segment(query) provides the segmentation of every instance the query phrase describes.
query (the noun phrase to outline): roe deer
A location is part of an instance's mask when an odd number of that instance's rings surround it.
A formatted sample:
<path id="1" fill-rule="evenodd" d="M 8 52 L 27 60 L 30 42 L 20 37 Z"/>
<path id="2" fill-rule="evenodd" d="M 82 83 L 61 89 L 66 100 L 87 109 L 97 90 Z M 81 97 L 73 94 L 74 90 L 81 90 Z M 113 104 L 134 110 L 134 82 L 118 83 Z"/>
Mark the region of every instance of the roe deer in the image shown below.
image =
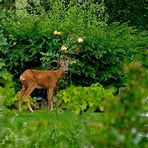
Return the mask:
<path id="1" fill-rule="evenodd" d="M 29 102 L 29 97 L 31 93 L 32 93 L 35 88 L 40 89 L 47 89 L 48 99 L 48 109 L 49 107 L 52 111 L 53 109 L 53 92 L 55 87 L 61 78 L 64 74 L 64 73 L 68 71 L 69 60 L 59 60 L 59 64 L 60 68 L 56 70 L 44 70 L 28 69 L 23 72 L 20 76 L 20 80 L 22 84 L 22 89 L 19 94 L 18 97 L 18 103 L 19 111 L 22 111 L 23 109 L 21 105 L 22 99 L 26 100 L 27 102 L 28 109 L 32 112 L 33 112 L 32 108 Z"/>

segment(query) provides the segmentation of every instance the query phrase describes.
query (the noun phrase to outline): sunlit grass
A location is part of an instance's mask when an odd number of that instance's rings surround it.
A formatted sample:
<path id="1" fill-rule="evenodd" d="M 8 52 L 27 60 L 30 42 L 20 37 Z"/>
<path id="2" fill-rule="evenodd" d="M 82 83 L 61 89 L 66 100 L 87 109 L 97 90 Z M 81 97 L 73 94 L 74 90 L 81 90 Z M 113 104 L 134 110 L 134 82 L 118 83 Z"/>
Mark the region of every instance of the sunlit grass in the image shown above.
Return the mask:
<path id="1" fill-rule="evenodd" d="M 38 110 L 32 113 L 28 112 L 21 112 L 15 111 L 7 112 L 7 114 L 5 114 L 5 121 L 3 121 L 6 129 L 10 128 L 10 133 L 13 133 L 17 135 L 17 137 L 20 141 L 19 146 L 21 146 L 25 143 L 23 139 L 27 139 L 28 142 L 27 142 L 26 146 L 30 147 L 31 146 L 37 145 L 37 147 L 70 147 L 81 147 L 85 145 L 91 145 L 91 138 L 90 138 L 94 133 L 96 134 L 102 126 L 100 120 L 101 122 L 102 114 L 100 113 L 84 113 L 80 115 L 76 115 L 76 114 L 72 112 L 62 111 L 57 111 L 57 110 L 50 112 L 52 111 L 46 110 Z M 15 140 L 10 144 L 16 144 Z M 9 147 L 7 142 L 5 145 Z"/>
<path id="2" fill-rule="evenodd" d="M 41 126 L 45 126 L 47 127 L 51 125 L 56 126 L 58 126 L 58 128 L 73 128 L 73 126 L 80 125 L 78 126 L 83 126 L 84 124 L 88 126 L 96 127 L 99 125 L 97 125 L 101 119 L 101 113 L 84 113 L 81 115 L 76 115 L 76 114 L 72 112 L 60 111 L 54 111 L 52 112 L 48 110 L 40 110 L 32 113 L 28 112 L 21 112 L 23 113 L 15 112 L 19 115 L 15 118 L 15 124 L 23 123 L 26 122 L 29 127 L 34 127 L 39 125 Z"/>

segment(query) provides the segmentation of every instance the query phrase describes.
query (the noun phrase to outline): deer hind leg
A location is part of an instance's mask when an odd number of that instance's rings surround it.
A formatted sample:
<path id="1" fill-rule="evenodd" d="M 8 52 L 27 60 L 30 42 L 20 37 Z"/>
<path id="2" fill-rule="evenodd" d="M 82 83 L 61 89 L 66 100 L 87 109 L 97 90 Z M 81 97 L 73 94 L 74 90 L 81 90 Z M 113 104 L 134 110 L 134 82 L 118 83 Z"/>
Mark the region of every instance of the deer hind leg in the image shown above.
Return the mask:
<path id="1" fill-rule="evenodd" d="M 48 107 L 51 111 L 52 110 L 54 109 L 53 104 L 53 87 L 50 87 L 48 90 Z"/>
<path id="2" fill-rule="evenodd" d="M 23 86 L 23 87 L 18 96 L 18 105 L 19 111 L 23 111 L 23 109 L 21 105 L 22 101 L 22 99 L 27 89 Z"/>
<path id="3" fill-rule="evenodd" d="M 27 89 L 24 96 L 24 100 L 28 101 L 27 102 L 27 105 L 30 112 L 33 112 L 33 110 L 29 102 L 29 97 L 30 95 L 36 87 L 35 85 L 30 85 Z"/>

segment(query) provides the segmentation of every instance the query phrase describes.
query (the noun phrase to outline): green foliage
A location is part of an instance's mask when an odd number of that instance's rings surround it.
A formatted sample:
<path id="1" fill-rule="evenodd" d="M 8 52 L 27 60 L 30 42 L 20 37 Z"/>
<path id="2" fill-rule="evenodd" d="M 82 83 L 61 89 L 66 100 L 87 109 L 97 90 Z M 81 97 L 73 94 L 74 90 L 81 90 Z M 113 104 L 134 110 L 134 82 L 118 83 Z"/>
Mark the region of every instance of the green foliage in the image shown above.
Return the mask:
<path id="1" fill-rule="evenodd" d="M 4 68 L 5 64 L 4 62 L 1 58 L 0 60 L 0 105 L 7 107 L 15 107 L 16 99 L 17 101 L 17 96 L 15 90 L 14 84 L 12 80 L 12 75 L 8 72 L 7 71 L 5 67 Z"/>
<path id="2" fill-rule="evenodd" d="M 148 32 L 144 32 L 140 34 L 139 33 L 137 40 L 138 46 L 139 52 L 140 50 L 139 54 L 140 56 L 137 55 L 137 61 L 140 61 L 141 64 L 144 65 L 145 68 L 148 68 Z M 142 50 L 141 46 L 141 44 L 144 48 Z M 145 37 L 142 39 L 141 36 Z"/>
<path id="3" fill-rule="evenodd" d="M 105 8 L 103 3 L 99 4 L 95 4 L 90 1 L 85 3 L 79 4 L 72 2 L 66 4 L 62 2 L 52 0 L 50 4 L 50 9 L 45 13 L 41 6 L 36 6 L 37 10 L 30 12 L 25 10 L 7 11 L 0 15 L 0 29 L 3 30 L 0 34 L 0 97 L 0 140 L 1 138 L 0 147 L 99 147 L 132 147 L 137 148 L 142 147 L 146 148 L 147 144 L 147 138 L 138 135 L 142 132 L 144 136 L 147 132 L 146 121 L 141 117 L 141 113 L 147 112 L 147 104 L 144 100 L 148 95 L 148 80 L 147 63 L 147 53 L 148 41 L 147 32 L 140 32 L 124 24 L 114 23 L 107 25 L 106 21 L 108 17 L 105 14 Z M 54 112 L 44 111 L 36 111 L 31 114 L 26 112 L 20 113 L 7 110 L 3 106 L 10 107 L 16 104 L 16 94 L 12 80 L 12 76 L 8 72 L 9 69 L 15 77 L 27 68 L 56 68 L 57 59 L 61 56 L 71 57 L 72 61 L 70 67 L 70 78 L 74 84 L 80 84 L 84 86 L 71 86 L 66 89 L 59 92 L 57 106 L 59 106 L 75 112 L 81 115 L 76 115 L 67 111 L 62 112 L 58 110 Z M 104 85 L 112 85 L 120 86 L 126 83 L 127 89 L 116 99 L 113 95 L 113 89 L 105 89 L 99 82 Z M 127 77 L 126 82 L 122 68 L 123 64 L 128 63 L 135 59 L 141 61 L 141 65 L 137 62 L 124 67 Z M 106 108 L 106 113 L 89 113 L 95 111 L 104 111 Z M 83 41 L 80 45 L 76 39 L 82 38 Z M 60 32 L 60 35 L 55 35 L 56 30 Z M 117 102 L 120 98 L 122 103 Z M 81 114 L 81 111 L 88 111 Z M 91 87 L 82 87 L 88 85 Z"/>
<path id="4" fill-rule="evenodd" d="M 145 33 L 139 33 L 138 35 L 137 31 L 131 28 L 126 25 L 119 25 L 118 23 L 114 23 L 107 26 L 101 27 L 95 26 L 91 26 L 85 33 L 85 37 L 86 37 L 84 41 L 83 48 L 82 47 L 79 54 L 77 57 L 78 61 L 77 62 L 73 67 L 73 74 L 74 82 L 75 81 L 80 84 L 84 84 L 86 85 L 91 83 L 95 83 L 99 82 L 104 85 L 109 85 L 113 84 L 116 86 L 121 86 L 125 82 L 125 78 L 124 73 L 122 69 L 122 65 L 126 62 L 130 62 L 132 60 L 136 58 L 137 59 L 143 60 L 142 52 L 143 53 L 147 47 L 146 47 L 148 43 L 146 35 L 146 31 Z"/>
<path id="5" fill-rule="evenodd" d="M 16 95 L 15 88 L 14 84 L 12 80 L 12 76 L 7 70 L 5 62 L 3 55 L 6 54 L 7 54 L 8 46 L 7 40 L 4 36 L 3 32 L 1 30 L 0 35 L 0 53 L 2 56 L 0 59 L 0 105 L 7 107 L 11 107 L 13 106 L 14 108 L 17 99 Z"/>
<path id="6" fill-rule="evenodd" d="M 138 112 L 137 113 L 141 112 L 145 112 L 146 110 L 147 102 L 143 103 L 146 98 L 147 98 L 148 94 L 147 90 L 148 88 L 148 72 L 146 68 L 139 62 L 137 61 L 135 61 L 131 63 L 130 64 L 125 66 L 125 70 L 128 75 L 128 79 L 129 83 L 128 82 L 127 89 L 128 87 L 127 93 L 126 93 L 121 97 L 127 108 L 130 108 L 131 105 L 134 106 L 135 113 Z M 136 109 L 137 107 L 137 110 Z M 142 110 L 143 109 L 145 110 Z"/>
<path id="7" fill-rule="evenodd" d="M 147 22 L 147 14 L 148 16 L 147 7 L 147 0 L 129 0 L 109 0 L 105 1 L 105 6 L 107 7 L 107 11 L 109 15 L 109 22 L 113 22 L 117 21 L 121 23 L 128 23 L 130 25 L 135 26 L 140 29 L 146 30 L 148 29 Z"/>
<path id="8" fill-rule="evenodd" d="M 94 132 L 98 130 L 99 127 L 98 120 L 99 122 L 98 115 L 88 114 L 87 116 L 83 116 L 82 118 L 71 113 L 66 113 L 58 112 L 57 114 L 54 112 L 41 111 L 35 112 L 31 114 L 29 113 L 25 113 L 11 112 L 6 110 L 2 110 L 3 114 L 0 117 L 1 120 L 0 125 L 1 134 L 0 135 L 1 140 L 0 147 L 21 147 L 23 146 L 27 148 L 28 147 L 57 147 L 55 148 L 62 147 L 60 148 L 69 147 L 81 147 L 86 146 L 93 145 L 93 142 L 92 145 L 90 140 L 89 142 L 89 137 L 93 135 L 92 131 Z"/>
<path id="9" fill-rule="evenodd" d="M 125 66 L 125 70 L 128 76 L 128 84 L 127 91 L 122 93 L 120 97 L 123 103 L 117 105 L 111 104 L 114 106 L 112 111 L 109 113 L 108 117 L 104 115 L 104 123 L 109 124 L 104 129 L 102 128 L 99 130 L 100 134 L 96 134 L 96 136 L 102 135 L 100 140 L 93 141 L 97 144 L 96 145 L 100 144 L 100 145 L 104 143 L 104 141 L 108 141 L 109 146 L 114 147 L 136 147 L 138 148 L 139 146 L 146 147 L 147 143 L 147 135 L 146 137 L 147 131 L 147 126 L 146 128 L 147 121 L 146 117 L 142 117 L 142 114 L 147 112 L 147 104 L 146 100 L 144 103 L 145 98 L 148 96 L 147 88 L 148 90 L 148 74 L 147 69 L 146 69 L 138 62 L 133 62 L 130 64 Z M 144 136 L 140 136 L 141 132 Z M 102 133 L 108 133 L 103 135 L 102 134 Z"/>
<path id="10" fill-rule="evenodd" d="M 14 0 L 0 0 L 0 7 L 4 9 L 14 9 L 14 5 L 12 4 L 14 4 Z"/>
<path id="11" fill-rule="evenodd" d="M 7 68 L 14 76 L 14 78 L 18 78 L 18 75 L 24 70 L 28 68 L 53 69 L 57 68 L 57 59 L 64 54 L 60 52 L 63 45 L 67 48 L 66 56 L 76 59 L 70 64 L 70 77 L 65 78 L 77 85 L 89 86 L 94 83 L 100 83 L 104 85 L 114 85 L 118 87 L 124 85 L 125 77 L 122 68 L 122 64 L 126 61 L 130 62 L 131 60 L 136 59 L 144 60 L 143 55 L 144 54 L 148 44 L 146 32 L 138 33 L 137 30 L 131 28 L 124 24 L 114 23 L 107 25 L 106 21 L 108 17 L 104 15 L 106 10 L 103 3 L 98 4 L 91 1 L 81 4 L 73 2 L 72 1 L 68 4 L 58 0 L 59 1 L 51 1 L 50 3 L 51 8 L 48 14 L 43 11 L 42 7 L 38 9 L 40 13 L 28 13 L 25 9 L 21 11 L 16 9 L 16 13 L 10 11 L 2 20 L 0 27 L 3 31 L 6 38 L 9 44 L 9 49 L 3 49 L 0 51 L 5 57 Z M 78 44 L 77 40 L 80 36 L 83 40 L 83 44 Z M 54 33 L 56 30 L 62 33 L 60 36 L 55 36 Z M 75 48 L 77 52 L 73 51 Z"/>
<path id="12" fill-rule="evenodd" d="M 0 50 L 2 50 L 2 47 L 4 48 L 5 46 L 8 45 L 7 40 L 4 36 L 2 32 L 2 31 L 0 31 Z M 4 47 L 3 46 L 4 46 Z"/>
<path id="13" fill-rule="evenodd" d="M 120 99 L 124 102 L 116 104 L 115 98 L 110 101 L 106 101 L 113 107 L 108 112 L 100 113 L 93 113 L 87 112 L 77 115 L 67 111 L 62 112 L 56 109 L 53 113 L 46 110 L 38 111 L 31 113 L 24 112 L 20 113 L 16 111 L 10 111 L 5 109 L 0 106 L 0 132 L 1 130 L 0 138 L 1 140 L 0 147 L 23 147 L 21 146 L 30 147 L 79 147 L 99 147 L 110 147 L 112 148 L 117 147 L 126 148 L 124 147 L 130 148 L 132 147 L 137 148 L 141 147 L 146 148 L 147 146 L 147 139 L 146 135 L 147 131 L 147 118 L 146 120 L 140 115 L 146 111 L 146 105 L 148 105 L 143 102 L 143 98 L 147 97 L 148 93 L 147 91 L 148 87 L 148 75 L 147 70 L 140 63 L 136 62 L 132 62 L 131 64 L 125 66 L 125 70 L 128 76 L 128 85 L 127 91 L 120 95 Z M 75 94 L 82 99 L 86 95 L 84 92 L 92 93 L 91 94 L 91 97 L 96 95 L 103 97 L 103 95 L 107 95 L 107 98 L 112 97 L 112 90 L 106 90 L 100 85 L 95 84 L 90 87 L 86 88 L 80 87 L 76 87 L 72 86 L 65 91 L 59 93 L 67 92 L 64 96 L 70 95 L 70 98 L 75 98 Z M 70 100 L 65 97 L 66 103 Z M 84 95 L 79 95 L 82 93 Z M 90 96 L 88 93 L 87 96 Z"/>
<path id="14" fill-rule="evenodd" d="M 58 99 L 57 106 L 59 106 L 65 109 L 73 111 L 79 114 L 82 111 L 92 111 L 90 112 L 97 111 L 104 111 L 108 106 L 109 108 L 109 102 L 115 99 L 113 95 L 113 89 L 107 89 L 103 88 L 100 84 L 93 84 L 89 87 L 75 86 L 71 86 L 67 88 L 64 90 L 60 91 L 57 95 Z"/>
<path id="15" fill-rule="evenodd" d="M 4 36 L 2 29 L 0 32 L 0 53 L 2 57 L 2 53 L 6 54 L 7 53 L 8 45 L 7 40 Z M 0 58 L 2 58 L 1 56 Z"/>

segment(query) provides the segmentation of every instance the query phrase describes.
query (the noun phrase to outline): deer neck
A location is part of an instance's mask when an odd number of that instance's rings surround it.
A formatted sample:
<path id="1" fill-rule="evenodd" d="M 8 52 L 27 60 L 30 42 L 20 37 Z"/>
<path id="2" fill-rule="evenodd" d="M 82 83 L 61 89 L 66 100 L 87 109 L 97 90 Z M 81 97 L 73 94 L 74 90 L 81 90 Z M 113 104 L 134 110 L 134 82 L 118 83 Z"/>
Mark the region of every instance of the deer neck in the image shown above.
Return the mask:
<path id="1" fill-rule="evenodd" d="M 64 75 L 65 71 L 62 69 L 58 69 L 57 71 L 56 69 L 57 75 L 59 78 Z"/>

